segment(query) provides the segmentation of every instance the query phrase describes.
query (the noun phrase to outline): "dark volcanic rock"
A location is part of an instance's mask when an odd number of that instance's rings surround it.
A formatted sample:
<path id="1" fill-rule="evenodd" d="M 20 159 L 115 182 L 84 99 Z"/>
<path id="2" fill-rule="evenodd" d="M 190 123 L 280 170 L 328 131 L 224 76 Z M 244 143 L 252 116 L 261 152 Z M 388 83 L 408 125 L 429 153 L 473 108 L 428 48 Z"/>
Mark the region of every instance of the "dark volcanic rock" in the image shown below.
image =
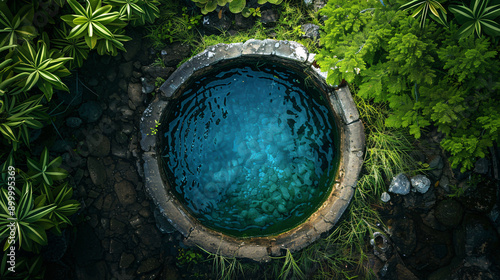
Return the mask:
<path id="1" fill-rule="evenodd" d="M 161 52 L 162 59 L 166 67 L 176 67 L 178 63 L 182 61 L 186 56 L 190 55 L 191 51 L 189 46 L 179 43 L 173 43 L 164 48 Z"/>
<path id="2" fill-rule="evenodd" d="M 463 213 L 463 209 L 459 202 L 455 200 L 451 199 L 447 199 L 438 203 L 435 209 L 434 213 L 437 220 L 444 225 L 450 227 L 454 227 L 458 225 L 462 219 Z"/>
<path id="3" fill-rule="evenodd" d="M 404 256 L 408 256 L 413 253 L 416 246 L 417 239 L 416 234 L 415 225 L 412 219 L 405 217 L 394 220 L 391 238 L 399 252 Z"/>
<path id="4" fill-rule="evenodd" d="M 496 202 L 498 185 L 493 179 L 488 179 L 484 180 L 480 179 L 482 181 L 477 182 L 477 186 L 469 186 L 461 197 L 459 197 L 459 201 L 468 209 L 477 212 L 483 213 L 487 213 L 491 211 Z"/>

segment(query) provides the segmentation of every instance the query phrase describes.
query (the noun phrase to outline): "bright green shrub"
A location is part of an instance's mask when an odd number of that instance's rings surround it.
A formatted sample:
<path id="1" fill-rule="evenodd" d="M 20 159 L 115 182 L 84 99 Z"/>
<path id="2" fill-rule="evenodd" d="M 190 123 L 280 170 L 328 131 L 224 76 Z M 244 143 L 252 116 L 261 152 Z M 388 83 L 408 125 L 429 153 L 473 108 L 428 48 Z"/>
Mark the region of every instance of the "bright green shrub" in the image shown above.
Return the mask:
<path id="1" fill-rule="evenodd" d="M 486 156 L 488 147 L 499 139 L 500 122 L 497 110 L 500 104 L 500 98 L 498 94 L 500 71 L 498 48 L 491 43 L 491 38 L 484 37 L 479 38 L 469 37 L 457 39 L 458 26 L 451 20 L 449 27 L 439 26 L 434 22 L 427 19 L 427 23 L 423 29 L 410 13 L 399 8 L 404 1 L 385 3 L 385 7 L 377 0 L 361 1 L 332 0 L 321 12 L 328 17 L 325 23 L 322 39 L 323 48 L 316 58 L 323 71 L 328 71 L 327 81 L 333 84 L 339 84 L 343 79 L 360 87 L 358 95 L 365 99 L 372 99 L 377 102 L 387 102 L 391 109 L 391 113 L 386 120 L 385 124 L 390 127 L 407 127 L 412 135 L 419 138 L 423 129 L 435 127 L 446 136 L 441 143 L 442 147 L 451 154 L 450 160 L 453 167 L 461 166 L 462 171 L 472 168 L 476 158 Z"/>

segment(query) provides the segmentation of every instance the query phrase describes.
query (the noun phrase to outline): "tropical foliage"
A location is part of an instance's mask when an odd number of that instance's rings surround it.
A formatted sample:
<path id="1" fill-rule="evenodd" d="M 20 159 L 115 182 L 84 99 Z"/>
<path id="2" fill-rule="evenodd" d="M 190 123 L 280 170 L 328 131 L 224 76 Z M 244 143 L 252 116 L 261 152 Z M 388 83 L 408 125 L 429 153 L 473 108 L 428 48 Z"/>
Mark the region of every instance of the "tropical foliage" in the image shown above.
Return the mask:
<path id="1" fill-rule="evenodd" d="M 39 158 L 34 159 L 30 152 L 31 141 L 30 134 L 36 129 L 41 129 L 53 119 L 46 113 L 55 91 L 70 91 L 61 78 L 71 74 L 70 69 L 82 66 L 90 51 L 95 50 L 100 54 L 116 55 L 119 49 L 125 51 L 123 43 L 131 39 L 124 34 L 124 27 L 131 23 L 137 25 L 153 22 L 159 16 L 158 1 L 152 0 L 111 0 L 104 3 L 100 0 L 54 0 L 49 1 L 0 1 L 0 8 L 0 115 L 0 161 L 1 165 L 0 182 L 0 238 L 4 251 L 8 246 L 7 237 L 10 233 L 10 222 L 15 221 L 15 241 L 18 249 L 39 253 L 42 246 L 47 245 L 47 231 L 60 235 L 65 227 L 72 224 L 70 217 L 79 209 L 80 203 L 73 199 L 73 187 L 64 181 L 68 171 L 61 168 L 62 157 L 51 158 L 49 150 L 44 148 Z M 44 274 L 39 272 L 43 262 L 41 257 L 25 260 L 20 255 L 16 266 L 23 272 L 16 274 L 15 279 L 42 279 Z M 16 180 L 15 197 L 16 206 L 15 211 L 9 211 L 9 206 L 8 177 L 6 171 L 9 166 L 15 166 Z M 13 277 L 2 262 L 0 269 L 0 278 L 9 280 Z"/>
<path id="2" fill-rule="evenodd" d="M 449 22 L 449 27 L 439 26 L 429 20 L 425 26 L 419 24 L 408 12 L 401 8 L 402 1 L 387 3 L 383 6 L 377 1 L 350 1 L 337 0 L 328 2 L 322 13 L 328 17 L 324 28 L 325 34 L 322 39 L 323 48 L 316 58 L 324 71 L 328 71 L 328 83 L 337 84 L 343 79 L 359 87 L 359 96 L 365 99 L 388 103 L 391 112 L 384 123 L 390 127 L 405 127 L 418 139 L 427 128 L 435 127 L 445 136 L 440 145 L 451 154 L 450 160 L 453 167 L 460 167 L 464 171 L 471 168 L 477 158 L 485 156 L 493 142 L 499 140 L 500 126 L 497 109 L 500 103 L 500 98 L 498 94 L 500 70 L 498 48 L 493 42 L 495 38 L 482 36 L 478 39 L 468 35 L 467 22 L 460 29 L 456 24 L 462 22 L 458 16 Z M 496 6 L 488 6 L 489 1 L 473 1 L 477 9 L 487 12 L 496 11 Z M 479 30 L 485 30 L 481 24 L 489 21 L 480 20 L 473 24 Z M 498 13 L 494 12 L 490 18 Z"/>
<path id="3" fill-rule="evenodd" d="M 425 27 L 426 18 L 430 10 L 431 14 L 430 13 L 431 17 L 441 24 L 447 26 L 446 11 L 439 1 L 433 0 L 413 0 L 401 6 L 400 8 L 405 10 L 409 9 L 413 9 L 412 17 L 416 17 L 420 18 L 420 24 L 422 28 Z"/>
<path id="4" fill-rule="evenodd" d="M 223 7 L 228 5 L 230 12 L 235 14 L 244 12 L 243 13 L 244 16 L 247 17 L 253 14 L 257 15 L 255 8 L 245 6 L 247 5 L 246 0 L 192 0 L 201 10 L 202 14 L 207 14 L 211 12 L 215 11 L 218 6 Z M 268 3 L 276 5 L 282 4 L 283 0 L 258 0 L 258 4 L 261 5 Z"/>
<path id="5" fill-rule="evenodd" d="M 489 5 L 491 1 L 489 0 L 473 0 L 468 8 L 465 4 L 459 5 L 453 5 L 449 8 L 451 12 L 455 14 L 457 21 L 461 24 L 461 28 L 458 31 L 458 35 L 462 37 L 466 37 L 475 33 L 480 38 L 483 32 L 492 37 L 496 36 L 500 36 L 500 24 L 494 20 L 500 16 L 500 4 L 494 5 Z"/>

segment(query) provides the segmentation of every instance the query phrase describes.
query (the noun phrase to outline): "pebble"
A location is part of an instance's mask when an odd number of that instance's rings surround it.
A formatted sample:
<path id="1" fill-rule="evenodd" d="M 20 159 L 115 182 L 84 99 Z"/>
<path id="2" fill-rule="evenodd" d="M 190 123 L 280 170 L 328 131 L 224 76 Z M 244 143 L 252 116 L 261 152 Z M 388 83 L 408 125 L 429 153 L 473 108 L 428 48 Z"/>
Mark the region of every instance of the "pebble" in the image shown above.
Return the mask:
<path id="1" fill-rule="evenodd" d="M 396 194 L 405 195 L 409 193 L 410 191 L 410 183 L 408 179 L 405 174 L 401 173 L 394 177 L 390 184 L 389 189 L 388 191 Z"/>

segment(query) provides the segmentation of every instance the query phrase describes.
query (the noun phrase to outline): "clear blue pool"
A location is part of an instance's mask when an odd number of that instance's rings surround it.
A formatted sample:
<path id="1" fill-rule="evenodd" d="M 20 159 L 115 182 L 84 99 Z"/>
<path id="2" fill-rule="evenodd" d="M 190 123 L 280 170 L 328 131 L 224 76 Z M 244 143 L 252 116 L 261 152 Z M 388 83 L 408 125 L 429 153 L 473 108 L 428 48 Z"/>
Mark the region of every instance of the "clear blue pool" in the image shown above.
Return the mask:
<path id="1" fill-rule="evenodd" d="M 328 195 L 338 167 L 338 133 L 334 118 L 323 95 L 312 84 L 310 79 L 287 69 L 271 64 L 250 64 L 221 68 L 191 83 L 190 87 L 170 105 L 160 128 L 163 137 L 162 164 L 168 180 L 177 197 L 196 218 L 207 227 L 238 237 L 273 235 L 297 226 L 315 212 Z"/>

